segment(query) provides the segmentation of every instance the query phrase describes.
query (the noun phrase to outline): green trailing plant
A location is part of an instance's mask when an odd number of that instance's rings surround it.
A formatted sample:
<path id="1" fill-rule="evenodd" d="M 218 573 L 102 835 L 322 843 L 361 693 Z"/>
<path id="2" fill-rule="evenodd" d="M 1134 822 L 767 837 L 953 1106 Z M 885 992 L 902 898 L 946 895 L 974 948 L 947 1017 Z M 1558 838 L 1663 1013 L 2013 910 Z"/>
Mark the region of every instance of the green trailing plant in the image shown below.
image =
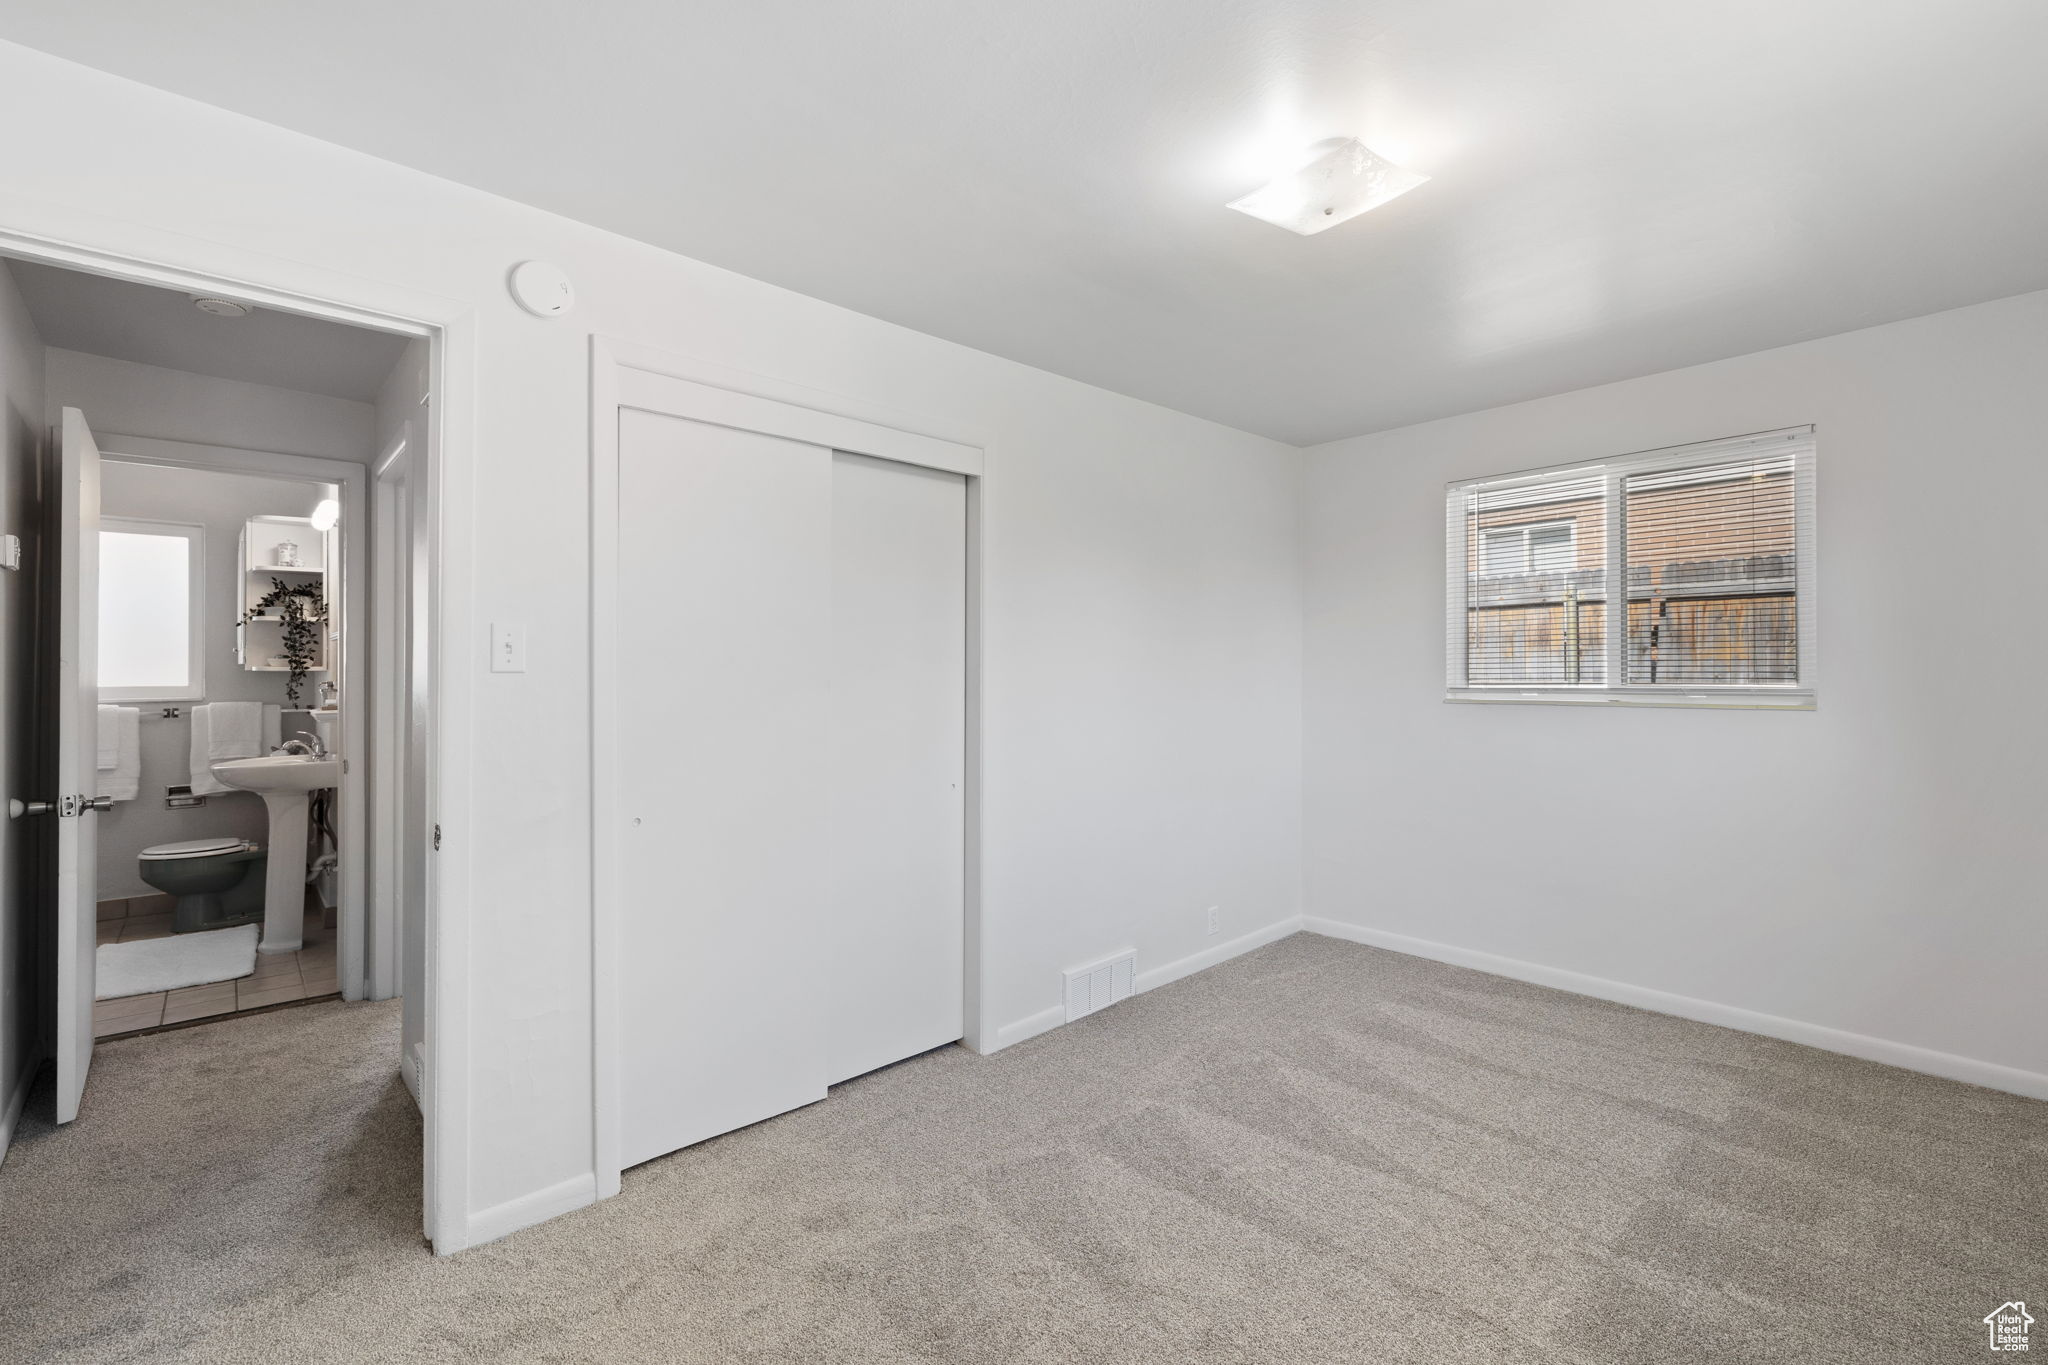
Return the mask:
<path id="1" fill-rule="evenodd" d="M 328 609 L 322 588 L 316 584 L 289 584 L 272 576 L 272 590 L 244 614 L 244 623 L 265 616 L 274 609 L 281 624 L 281 647 L 289 668 L 286 690 L 287 704 L 297 706 L 300 690 L 318 654 L 319 646 L 319 629 L 328 619 Z"/>

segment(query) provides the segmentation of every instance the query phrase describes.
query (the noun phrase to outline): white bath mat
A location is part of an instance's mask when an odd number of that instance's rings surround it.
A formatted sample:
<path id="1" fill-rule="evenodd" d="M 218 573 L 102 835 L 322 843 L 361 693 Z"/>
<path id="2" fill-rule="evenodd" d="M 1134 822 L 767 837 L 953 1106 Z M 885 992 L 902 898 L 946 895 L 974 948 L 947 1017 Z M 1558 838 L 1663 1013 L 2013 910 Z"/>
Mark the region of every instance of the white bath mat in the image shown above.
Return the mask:
<path id="1" fill-rule="evenodd" d="M 98 946 L 96 954 L 96 999 L 106 999 L 154 993 L 196 985 L 232 980 L 253 973 L 260 926 L 253 923 L 227 928 Z"/>

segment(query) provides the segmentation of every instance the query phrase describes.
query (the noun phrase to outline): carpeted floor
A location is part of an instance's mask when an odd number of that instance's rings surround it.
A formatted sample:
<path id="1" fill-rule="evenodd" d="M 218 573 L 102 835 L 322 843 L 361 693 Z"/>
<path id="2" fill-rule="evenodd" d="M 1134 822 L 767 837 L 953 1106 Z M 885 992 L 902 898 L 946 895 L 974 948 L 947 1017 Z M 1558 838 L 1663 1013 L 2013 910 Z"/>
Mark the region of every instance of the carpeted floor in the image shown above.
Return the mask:
<path id="1" fill-rule="evenodd" d="M 1309 935 L 1300 935 L 987 1059 L 948 1048 L 837 1088 L 829 1101 L 628 1172 L 622 1197 L 446 1261 L 429 1257 L 418 1238 L 419 1122 L 394 1072 L 396 1006 L 327 1004 L 102 1045 L 81 1121 L 60 1133 L 31 1118 L 0 1171 L 0 1352 L 8 1361 L 257 1362 L 1135 1362 L 1657 1362 L 1911 1362 L 1985 1359 L 1984 1314 L 2011 1298 L 2048 1308 L 2048 1105 Z"/>

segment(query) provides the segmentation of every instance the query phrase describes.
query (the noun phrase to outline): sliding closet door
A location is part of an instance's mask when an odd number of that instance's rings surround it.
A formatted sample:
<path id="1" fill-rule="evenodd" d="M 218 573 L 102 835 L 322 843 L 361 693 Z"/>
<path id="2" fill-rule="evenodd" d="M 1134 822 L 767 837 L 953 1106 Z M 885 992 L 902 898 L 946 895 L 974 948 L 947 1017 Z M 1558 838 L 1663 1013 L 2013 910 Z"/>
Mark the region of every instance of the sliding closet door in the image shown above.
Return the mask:
<path id="1" fill-rule="evenodd" d="M 833 802 L 824 774 L 831 741 L 833 461 L 822 447 L 658 414 L 620 411 L 617 695 L 598 702 L 616 707 L 621 739 L 618 827 L 621 1157 L 625 1167 L 823 1097 L 827 1083 L 819 1015 L 820 925 L 833 891 L 827 862 Z"/>
<path id="2" fill-rule="evenodd" d="M 826 1075 L 833 1083 L 955 1040 L 963 1034 L 965 644 L 966 640 L 966 487 L 960 475 L 840 453 L 833 456 L 832 738 L 831 963 L 827 978 Z"/>

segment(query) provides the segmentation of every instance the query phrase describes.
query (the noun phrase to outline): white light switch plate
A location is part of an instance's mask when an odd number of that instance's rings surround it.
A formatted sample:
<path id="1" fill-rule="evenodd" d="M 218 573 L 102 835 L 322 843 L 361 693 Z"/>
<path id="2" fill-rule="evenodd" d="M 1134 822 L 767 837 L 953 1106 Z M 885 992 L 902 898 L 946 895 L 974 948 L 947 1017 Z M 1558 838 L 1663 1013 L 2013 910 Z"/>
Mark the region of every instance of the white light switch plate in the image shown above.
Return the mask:
<path id="1" fill-rule="evenodd" d="M 526 670 L 526 638 L 524 625 L 507 625 L 493 623 L 491 639 L 491 672 L 520 673 Z"/>

